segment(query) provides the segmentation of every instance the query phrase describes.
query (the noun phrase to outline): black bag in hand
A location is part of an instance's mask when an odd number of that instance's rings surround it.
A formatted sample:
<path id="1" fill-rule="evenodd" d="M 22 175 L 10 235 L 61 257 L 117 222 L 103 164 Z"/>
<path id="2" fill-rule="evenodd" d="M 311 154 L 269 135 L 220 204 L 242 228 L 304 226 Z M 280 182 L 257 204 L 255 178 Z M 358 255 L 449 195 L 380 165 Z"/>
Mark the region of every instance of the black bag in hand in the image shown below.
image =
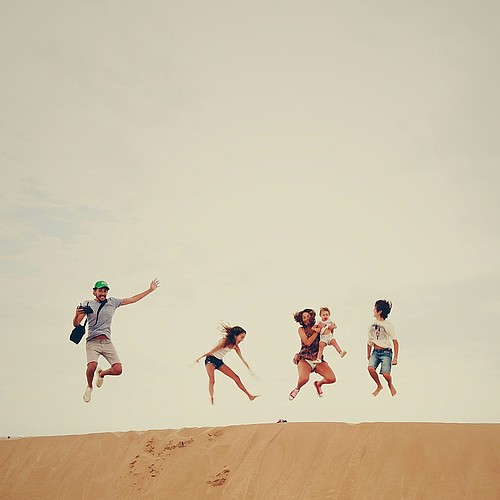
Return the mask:
<path id="1" fill-rule="evenodd" d="M 76 344 L 80 342 L 82 338 L 85 334 L 85 327 L 86 321 L 84 325 L 79 325 L 74 328 L 71 333 L 69 339 Z"/>

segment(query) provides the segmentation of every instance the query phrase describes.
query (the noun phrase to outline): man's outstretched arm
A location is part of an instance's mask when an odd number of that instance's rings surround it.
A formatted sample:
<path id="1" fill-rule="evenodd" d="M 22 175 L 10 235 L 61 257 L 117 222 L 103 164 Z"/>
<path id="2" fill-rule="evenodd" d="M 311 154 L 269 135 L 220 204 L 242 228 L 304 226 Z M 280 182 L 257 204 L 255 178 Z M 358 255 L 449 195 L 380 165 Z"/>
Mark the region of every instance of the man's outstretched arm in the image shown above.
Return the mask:
<path id="1" fill-rule="evenodd" d="M 121 305 L 127 305 L 132 304 L 142 299 L 157 289 L 160 283 L 158 279 L 154 279 L 151 283 L 148 289 L 141 293 L 135 295 L 131 297 L 123 299 Z"/>

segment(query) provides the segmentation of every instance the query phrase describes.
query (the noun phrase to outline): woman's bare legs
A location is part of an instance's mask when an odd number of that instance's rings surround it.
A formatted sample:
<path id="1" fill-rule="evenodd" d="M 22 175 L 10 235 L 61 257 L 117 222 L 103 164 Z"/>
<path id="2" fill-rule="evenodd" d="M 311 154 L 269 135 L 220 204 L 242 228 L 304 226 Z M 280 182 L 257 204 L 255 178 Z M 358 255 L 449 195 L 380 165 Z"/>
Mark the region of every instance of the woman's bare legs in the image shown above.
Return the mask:
<path id="1" fill-rule="evenodd" d="M 336 382 L 336 377 L 333 371 L 330 367 L 326 362 L 322 362 L 316 366 L 316 372 L 324 378 L 319 381 L 315 381 L 315 385 L 320 396 L 322 395 L 321 385 L 325 384 L 332 384 Z"/>

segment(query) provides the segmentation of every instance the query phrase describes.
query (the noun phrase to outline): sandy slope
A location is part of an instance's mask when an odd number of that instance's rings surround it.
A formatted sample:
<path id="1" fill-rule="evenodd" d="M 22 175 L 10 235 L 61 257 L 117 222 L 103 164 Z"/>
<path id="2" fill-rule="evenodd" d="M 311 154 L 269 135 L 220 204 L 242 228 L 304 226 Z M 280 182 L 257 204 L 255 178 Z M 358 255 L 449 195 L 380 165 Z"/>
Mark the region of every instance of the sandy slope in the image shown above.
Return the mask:
<path id="1" fill-rule="evenodd" d="M 336 423 L 286 423 L 206 428 L 13 439 L 0 441 L 0 499 L 77 499 L 81 498 L 120 499 L 136 498 L 201 499 L 212 498 L 245 499 L 479 499 L 500 499 L 500 424 L 371 423 L 353 425 Z"/>

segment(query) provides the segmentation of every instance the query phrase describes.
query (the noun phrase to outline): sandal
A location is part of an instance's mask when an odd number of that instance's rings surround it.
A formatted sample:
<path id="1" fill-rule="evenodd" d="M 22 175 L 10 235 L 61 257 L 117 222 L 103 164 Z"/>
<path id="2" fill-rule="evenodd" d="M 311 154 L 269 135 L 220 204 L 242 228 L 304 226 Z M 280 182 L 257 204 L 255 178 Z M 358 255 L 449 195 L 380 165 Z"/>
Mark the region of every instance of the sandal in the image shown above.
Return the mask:
<path id="1" fill-rule="evenodd" d="M 321 388 L 321 386 L 318 381 L 314 381 L 314 385 L 316 389 L 317 393 L 320 398 L 323 396 L 323 392 Z"/>
<path id="2" fill-rule="evenodd" d="M 291 401 L 296 397 L 299 392 L 299 390 L 300 389 L 296 388 L 292 390 L 289 395 L 289 400 Z"/>

